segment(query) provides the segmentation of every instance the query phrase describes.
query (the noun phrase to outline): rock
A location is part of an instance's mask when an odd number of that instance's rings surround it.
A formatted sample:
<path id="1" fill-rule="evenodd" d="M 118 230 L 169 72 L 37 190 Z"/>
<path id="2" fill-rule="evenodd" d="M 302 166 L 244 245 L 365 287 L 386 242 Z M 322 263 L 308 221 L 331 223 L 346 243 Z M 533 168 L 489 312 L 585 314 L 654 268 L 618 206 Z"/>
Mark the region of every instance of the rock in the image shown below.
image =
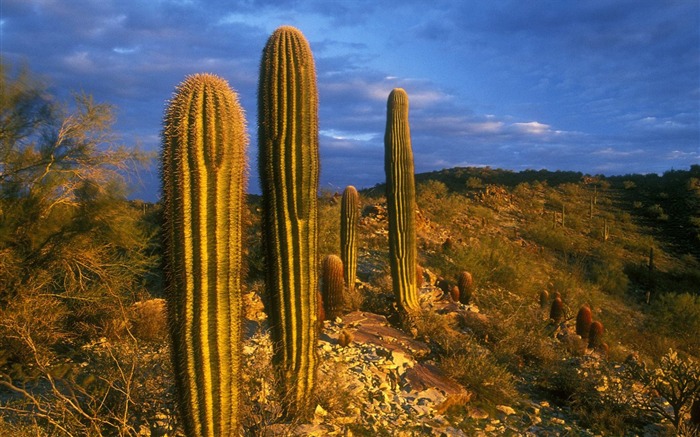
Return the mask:
<path id="1" fill-rule="evenodd" d="M 499 411 L 503 413 L 507 416 L 516 414 L 516 411 L 512 408 L 508 406 L 502 405 L 497 405 L 496 408 Z"/>
<path id="2" fill-rule="evenodd" d="M 480 419 L 486 419 L 489 417 L 489 413 L 481 408 L 471 406 L 467 408 L 467 413 L 470 418 L 482 420 Z"/>

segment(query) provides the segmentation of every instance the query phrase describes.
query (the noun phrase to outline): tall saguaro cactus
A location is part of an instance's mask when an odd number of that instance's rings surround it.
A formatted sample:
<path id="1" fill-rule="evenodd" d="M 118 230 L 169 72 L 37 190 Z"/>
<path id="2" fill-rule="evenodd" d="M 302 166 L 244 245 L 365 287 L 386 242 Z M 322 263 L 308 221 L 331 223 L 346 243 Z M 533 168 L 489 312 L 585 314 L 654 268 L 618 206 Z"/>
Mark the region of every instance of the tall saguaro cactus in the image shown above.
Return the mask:
<path id="1" fill-rule="evenodd" d="M 358 243 L 357 236 L 357 228 L 359 212 L 359 195 L 355 187 L 350 185 L 346 187 L 343 193 L 341 201 L 340 236 L 340 253 L 344 268 L 344 275 L 346 288 L 350 292 L 354 291 L 357 267 L 357 247 Z"/>
<path id="2" fill-rule="evenodd" d="M 162 182 L 164 213 L 165 274 L 173 357 L 182 420 L 187 436 L 233 436 L 239 433 L 238 413 L 240 402 L 239 388 L 242 303 L 241 292 L 241 254 L 244 199 L 246 184 L 246 150 L 248 142 L 243 111 L 234 93 L 223 79 L 209 74 L 199 74 L 187 77 L 178 87 L 166 110 L 164 122 L 162 158 Z"/>
<path id="3" fill-rule="evenodd" d="M 262 224 L 266 263 L 266 283 L 275 361 L 281 377 L 288 413 L 305 412 L 315 382 L 316 374 L 317 313 L 318 257 L 317 253 L 318 223 L 317 198 L 319 166 L 318 151 L 318 99 L 314 61 L 308 42 L 298 29 L 288 26 L 282 26 L 274 31 L 263 50 L 258 94 L 259 104 L 259 168 L 263 198 Z"/>
<path id="4" fill-rule="evenodd" d="M 387 119 L 385 137 L 385 156 L 386 194 L 388 210 L 389 230 L 390 262 L 394 295 L 401 309 L 408 313 L 413 313 L 419 309 L 416 282 L 416 260 L 417 256 L 415 222 L 415 187 L 413 158 L 408 117 L 409 105 L 407 93 L 402 88 L 396 88 L 389 94 L 387 106 Z"/>

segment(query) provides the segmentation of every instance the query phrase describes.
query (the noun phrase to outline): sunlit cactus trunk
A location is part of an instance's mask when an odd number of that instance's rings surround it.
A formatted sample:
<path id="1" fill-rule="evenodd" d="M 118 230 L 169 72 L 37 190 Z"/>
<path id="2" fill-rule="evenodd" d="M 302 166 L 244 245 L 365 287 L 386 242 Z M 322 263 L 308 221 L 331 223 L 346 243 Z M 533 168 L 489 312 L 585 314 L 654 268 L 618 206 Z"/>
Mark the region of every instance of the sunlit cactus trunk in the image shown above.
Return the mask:
<path id="1" fill-rule="evenodd" d="M 402 89 L 397 87 L 389 95 L 387 107 L 387 120 L 385 136 L 385 156 L 386 194 L 388 210 L 390 261 L 393 288 L 396 300 L 402 310 L 410 314 L 420 309 L 417 293 L 416 278 L 416 263 L 415 196 L 414 166 L 408 117 L 409 105 L 407 93 Z"/>
<path id="2" fill-rule="evenodd" d="M 275 346 L 274 360 L 280 373 L 288 414 L 306 411 L 316 378 L 317 309 L 318 261 L 317 252 L 318 224 L 317 197 L 319 168 L 318 149 L 318 101 L 314 61 L 308 42 L 298 29 L 288 26 L 277 28 L 268 40 L 262 56 L 258 97 L 259 101 L 259 168 L 263 198 L 262 224 L 266 263 L 266 282 L 272 338 Z"/>
<path id="3" fill-rule="evenodd" d="M 248 141 L 244 114 L 235 94 L 223 79 L 207 74 L 190 75 L 179 85 L 167 108 L 164 121 L 162 159 L 162 182 L 164 213 L 164 261 L 166 289 L 175 375 L 182 422 L 187 436 L 231 436 L 239 434 L 241 318 L 242 314 L 241 281 L 241 253 L 244 198 L 246 183 L 246 150 Z"/>
<path id="4" fill-rule="evenodd" d="M 358 243 L 357 236 L 357 230 L 359 211 L 359 194 L 354 186 L 347 186 L 343 193 L 341 201 L 340 235 L 341 257 L 344 269 L 345 284 L 349 293 L 353 291 L 355 286 L 357 267 L 357 247 Z"/>

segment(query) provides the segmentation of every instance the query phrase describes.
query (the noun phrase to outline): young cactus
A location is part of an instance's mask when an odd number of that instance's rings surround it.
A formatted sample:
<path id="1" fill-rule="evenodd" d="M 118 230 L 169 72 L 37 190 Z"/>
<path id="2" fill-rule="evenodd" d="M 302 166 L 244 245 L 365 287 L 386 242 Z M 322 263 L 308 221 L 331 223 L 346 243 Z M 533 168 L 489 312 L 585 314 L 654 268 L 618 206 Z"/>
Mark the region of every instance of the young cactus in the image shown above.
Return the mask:
<path id="1" fill-rule="evenodd" d="M 552 302 L 550 310 L 550 314 L 549 319 L 555 324 L 560 324 L 564 317 L 564 308 L 562 299 L 560 297 L 556 297 Z"/>
<path id="2" fill-rule="evenodd" d="M 592 313 L 590 307 L 587 305 L 583 305 L 579 310 L 577 314 L 576 321 L 576 334 L 580 336 L 583 339 L 587 339 L 589 334 L 590 327 L 592 322 Z"/>
<path id="3" fill-rule="evenodd" d="M 549 293 L 548 291 L 543 289 L 544 290 L 541 290 L 538 297 L 540 306 L 542 309 L 546 308 L 547 304 L 549 300 Z"/>
<path id="4" fill-rule="evenodd" d="M 602 323 L 598 321 L 593 321 L 590 326 L 589 330 L 588 339 L 589 343 L 588 344 L 588 348 L 591 349 L 597 348 L 601 345 L 602 341 L 603 331 L 604 333 L 604 327 Z"/>
<path id="5" fill-rule="evenodd" d="M 318 144 L 318 97 L 314 61 L 308 42 L 298 29 L 288 26 L 282 26 L 274 31 L 266 43 L 262 56 L 258 96 L 259 171 L 262 191 L 262 214 L 263 244 L 266 256 L 266 283 L 271 330 L 274 351 L 273 360 L 279 372 L 284 396 L 287 401 L 286 414 L 305 414 L 316 379 L 317 307 L 318 263 L 317 254 L 318 224 L 317 196 L 319 171 Z"/>
<path id="6" fill-rule="evenodd" d="M 465 305 L 469 304 L 473 294 L 473 279 L 471 274 L 466 271 L 462 271 L 458 277 L 459 297 L 459 301 Z"/>
<path id="7" fill-rule="evenodd" d="M 343 193 L 341 202 L 340 237 L 341 253 L 341 258 L 344 268 L 345 285 L 351 294 L 354 290 L 357 268 L 357 247 L 358 243 L 357 236 L 357 228 L 359 212 L 359 195 L 354 186 L 347 186 Z"/>
<path id="8" fill-rule="evenodd" d="M 243 111 L 234 93 L 223 79 L 210 74 L 198 74 L 186 78 L 178 87 L 166 110 L 164 121 L 161 171 L 164 212 L 164 258 L 165 282 L 176 384 L 182 423 L 187 436 L 232 436 L 240 434 L 239 427 L 242 299 L 241 292 L 241 269 L 244 199 L 246 188 L 246 149 L 248 141 Z"/>
<path id="9" fill-rule="evenodd" d="M 344 288 L 343 265 L 342 260 L 336 255 L 328 255 L 323 259 L 322 264 L 321 288 L 324 307 L 324 313 L 327 318 L 332 320 L 343 315 L 344 303 Z"/>
<path id="10" fill-rule="evenodd" d="M 417 255 L 415 221 L 415 188 L 413 154 L 412 152 L 408 116 L 409 103 L 407 94 L 402 88 L 396 88 L 389 94 L 387 106 L 387 119 L 385 137 L 385 162 L 387 210 L 389 225 L 389 242 L 392 282 L 395 298 L 401 310 L 408 314 L 414 313 L 420 309 L 416 284 L 416 261 Z"/>

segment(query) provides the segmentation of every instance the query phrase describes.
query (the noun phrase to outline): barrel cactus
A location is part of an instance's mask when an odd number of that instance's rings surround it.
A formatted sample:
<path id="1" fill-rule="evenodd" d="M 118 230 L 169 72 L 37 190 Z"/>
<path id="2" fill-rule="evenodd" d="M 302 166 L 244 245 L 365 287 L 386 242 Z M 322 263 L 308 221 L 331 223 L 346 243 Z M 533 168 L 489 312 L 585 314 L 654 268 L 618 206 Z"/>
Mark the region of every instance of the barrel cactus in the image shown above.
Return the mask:
<path id="1" fill-rule="evenodd" d="M 328 255 L 323 259 L 322 264 L 321 286 L 324 309 L 325 316 L 329 319 L 333 319 L 342 316 L 344 307 L 344 288 L 343 265 L 342 260 L 336 255 Z"/>
<path id="2" fill-rule="evenodd" d="M 549 299 L 549 293 L 548 291 L 544 289 L 540 291 L 539 296 L 538 295 L 539 299 L 540 306 L 543 310 L 547 306 Z"/>
<path id="3" fill-rule="evenodd" d="M 341 201 L 340 236 L 341 258 L 344 268 L 344 272 L 345 282 L 348 292 L 353 293 L 355 284 L 357 268 L 357 247 L 358 243 L 357 236 L 357 227 L 359 215 L 359 194 L 354 186 L 347 186 L 343 193 Z"/>
<path id="4" fill-rule="evenodd" d="M 553 323 L 558 324 L 563 320 L 564 316 L 564 308 L 562 299 L 560 297 L 556 297 L 552 302 L 550 309 L 550 319 Z"/>
<path id="5" fill-rule="evenodd" d="M 459 301 L 464 304 L 469 304 L 471 299 L 473 295 L 473 279 L 471 273 L 464 271 L 459 274 L 457 283 L 459 290 Z"/>
<path id="6" fill-rule="evenodd" d="M 580 336 L 584 339 L 588 338 L 590 328 L 592 321 L 592 313 L 590 307 L 584 304 L 579 310 L 577 314 L 576 321 L 576 334 Z"/>
<path id="7" fill-rule="evenodd" d="M 604 330 L 604 327 L 602 323 L 598 321 L 593 321 L 590 326 L 589 330 L 588 339 L 588 348 L 591 349 L 598 348 L 602 343 L 602 338 Z"/>
<path id="8" fill-rule="evenodd" d="M 163 229 L 165 282 L 176 384 L 182 422 L 187 436 L 230 436 L 239 434 L 242 298 L 241 294 L 242 220 L 246 187 L 246 150 L 248 141 L 244 114 L 236 95 L 223 79 L 210 74 L 198 74 L 186 78 L 178 87 L 166 110 L 164 121 L 161 171 L 164 213 Z"/>
<path id="9" fill-rule="evenodd" d="M 395 298 L 401 310 L 408 314 L 414 313 L 420 309 L 416 283 L 416 260 L 417 256 L 415 220 L 415 186 L 413 157 L 408 116 L 409 104 L 407 93 L 401 88 L 393 89 L 388 97 L 385 139 L 385 161 L 387 212 L 389 224 L 389 242 L 392 283 Z"/>
<path id="10" fill-rule="evenodd" d="M 317 198 L 319 170 L 318 131 L 318 97 L 314 61 L 308 42 L 299 30 L 290 26 L 282 26 L 274 31 L 268 40 L 262 54 L 258 95 L 258 108 L 259 170 L 262 192 L 262 216 L 261 220 L 266 263 L 266 283 L 271 331 L 274 348 L 273 360 L 279 372 L 284 398 L 288 400 L 285 409 L 288 414 L 305 413 L 316 379 L 317 308 L 318 262 L 317 248 L 318 232 L 318 211 Z"/>

